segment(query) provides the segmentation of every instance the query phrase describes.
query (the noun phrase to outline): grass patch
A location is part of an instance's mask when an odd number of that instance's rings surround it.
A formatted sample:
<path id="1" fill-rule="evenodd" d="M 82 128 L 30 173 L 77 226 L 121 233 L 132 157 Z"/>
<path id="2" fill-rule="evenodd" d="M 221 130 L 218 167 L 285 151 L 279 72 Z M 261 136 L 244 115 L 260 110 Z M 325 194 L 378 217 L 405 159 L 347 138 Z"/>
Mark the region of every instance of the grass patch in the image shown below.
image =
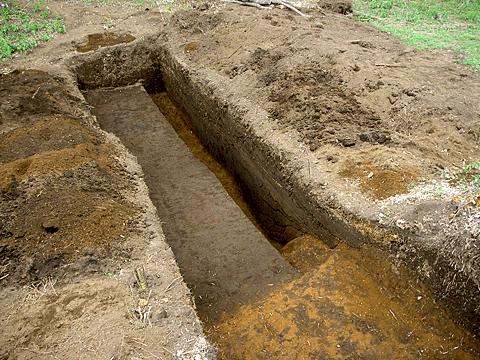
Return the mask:
<path id="1" fill-rule="evenodd" d="M 171 11 L 179 9 L 187 9 L 192 7 L 192 3 L 196 2 L 198 0 L 83 0 L 84 3 L 102 3 L 114 5 L 134 7 L 151 7 L 149 8 L 158 7 Z"/>
<path id="2" fill-rule="evenodd" d="M 43 0 L 35 0 L 27 2 L 27 6 L 22 6 L 14 0 L 0 0 L 0 14 L 1 18 L 0 27 L 0 61 L 7 58 L 18 55 L 27 51 L 41 43 L 50 39 L 56 34 L 61 34 L 66 32 L 64 19 L 60 17 L 58 13 L 54 13 L 45 5 Z M 160 8 L 163 10 L 172 11 L 180 9 L 190 8 L 196 0 L 78 0 L 78 2 L 107 4 L 117 6 Z M 114 26 L 114 24 L 107 14 L 104 20 L 106 30 Z"/>
<path id="3" fill-rule="evenodd" d="M 65 33 L 65 29 L 64 20 L 45 6 L 42 0 L 29 2 L 27 6 L 22 7 L 14 1 L 8 0 L 0 0 L 0 14 L 1 18 L 0 29 L 0 59 L 8 58 L 27 51 L 38 44 L 43 41 L 47 41 L 57 33 Z"/>
<path id="4" fill-rule="evenodd" d="M 480 71 L 480 1 L 476 0 L 354 0 L 354 13 L 356 18 L 362 21 L 367 22 L 383 30 L 399 37 L 408 44 L 424 50 L 443 49 L 449 49 L 465 54 L 465 58 L 458 62 L 473 66 Z"/>

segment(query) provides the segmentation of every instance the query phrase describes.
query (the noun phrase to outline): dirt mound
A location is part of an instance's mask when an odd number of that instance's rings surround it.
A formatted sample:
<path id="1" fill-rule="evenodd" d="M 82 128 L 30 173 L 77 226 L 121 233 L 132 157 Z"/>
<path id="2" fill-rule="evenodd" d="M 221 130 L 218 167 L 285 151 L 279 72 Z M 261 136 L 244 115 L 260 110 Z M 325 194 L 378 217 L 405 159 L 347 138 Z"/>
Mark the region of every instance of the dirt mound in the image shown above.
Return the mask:
<path id="1" fill-rule="evenodd" d="M 317 5 L 321 8 L 327 9 L 341 14 L 347 14 L 352 13 L 353 9 L 353 6 L 352 1 L 348 0 L 319 0 L 318 2 L 317 0 Z"/>
<path id="2" fill-rule="evenodd" d="M 361 136 L 368 141 L 379 143 L 385 143 L 390 139 L 388 134 L 381 133 L 380 118 L 372 111 L 362 107 L 353 94 L 348 92 L 348 89 L 342 88 L 343 81 L 335 72 L 330 70 L 333 66 L 332 60 L 326 58 L 323 65 L 319 60 L 307 63 L 287 72 L 279 70 L 275 67 L 267 68 L 267 73 L 260 75 L 269 92 L 269 111 L 274 119 L 284 126 L 293 128 L 304 136 L 303 140 L 313 152 L 326 143 L 340 144 L 346 147 L 355 145 L 357 136 Z"/>
<path id="3" fill-rule="evenodd" d="M 58 269 L 65 265 L 70 258 L 79 258 L 88 248 L 112 254 L 113 248 L 122 249 L 121 243 L 128 231 L 132 230 L 131 224 L 136 212 L 135 207 L 120 194 L 133 185 L 119 172 L 120 166 L 114 160 L 115 149 L 99 133 L 87 128 L 81 118 L 65 117 L 65 113 L 73 115 L 80 100 L 72 96 L 50 76 L 41 71 L 18 71 L 0 77 L 0 86 L 4 91 L 0 107 L 4 108 L 3 125 L 10 126 L 10 130 L 0 136 L 0 148 L 1 232 L 3 253 L 14 255 L 4 257 L 2 265 L 9 268 L 10 277 L 3 280 L 3 285 L 18 281 L 24 283 L 41 279 L 47 276 L 58 276 Z"/>
<path id="4" fill-rule="evenodd" d="M 81 110 L 80 99 L 67 92 L 60 82 L 64 80 L 61 76 L 58 80 L 42 71 L 36 70 L 16 70 L 8 74 L 0 74 L 0 90 L 3 100 L 0 106 L 0 131 L 3 132 L 10 130 L 14 127 L 32 123 L 41 116 L 57 114 L 64 116 L 79 116 L 83 115 L 83 111 Z"/>

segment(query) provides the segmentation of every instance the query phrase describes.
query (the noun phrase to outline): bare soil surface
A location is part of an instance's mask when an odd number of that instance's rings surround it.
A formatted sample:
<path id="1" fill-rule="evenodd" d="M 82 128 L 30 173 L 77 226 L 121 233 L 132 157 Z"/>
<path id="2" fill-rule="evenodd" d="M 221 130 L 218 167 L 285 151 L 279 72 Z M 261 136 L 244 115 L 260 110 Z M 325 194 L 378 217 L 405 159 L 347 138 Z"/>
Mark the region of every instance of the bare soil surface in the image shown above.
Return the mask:
<path id="1" fill-rule="evenodd" d="M 305 18 L 278 6 L 268 11 L 222 2 L 203 3 L 190 10 L 171 13 L 160 7 L 147 9 L 49 0 L 44 4 L 65 17 L 68 32 L 22 56 L 1 63 L 0 87 L 0 300 L 1 312 L 0 359 L 94 358 L 103 359 L 214 358 L 183 277 L 194 289 L 194 280 L 179 269 L 169 246 L 184 226 L 168 221 L 163 228 L 174 227 L 166 240 L 158 217 L 136 159 L 115 136 L 102 131 L 80 89 L 132 85 L 141 80 L 148 87 L 163 86 L 159 74 L 195 85 L 192 89 L 166 86 L 170 97 L 193 119 L 207 118 L 205 127 L 215 140 L 234 135 L 238 145 L 224 152 L 242 151 L 255 161 L 257 152 L 268 154 L 269 166 L 263 166 L 264 175 L 280 192 L 249 193 L 264 233 L 275 240 L 284 258 L 300 272 L 290 282 L 267 282 L 270 294 L 234 302 L 223 317 L 212 317 L 207 308 L 199 309 L 210 339 L 220 350 L 220 359 L 305 358 L 314 359 L 377 358 L 473 359 L 479 357 L 480 299 L 479 272 L 480 194 L 457 190 L 458 175 L 447 181 L 440 178 L 442 171 L 451 174 L 480 158 L 480 74 L 452 62 L 460 55 L 449 52 L 429 53 L 415 50 L 387 34 L 349 18 L 347 4 L 322 1 L 322 7 L 304 3 Z M 221 296 L 230 284 L 226 303 L 243 284 L 224 283 L 201 292 Z M 137 268 L 146 274 L 147 289 L 142 289 L 133 276 Z M 309 205 L 297 212 L 283 206 L 306 198 Z M 231 117 L 247 130 L 238 134 L 229 123 L 217 123 Z M 250 264 L 252 274 L 269 266 L 261 259 Z M 213 263 L 222 259 L 212 257 L 195 260 Z M 238 180 L 242 175 L 226 162 Z M 323 222 L 313 218 L 319 208 Z M 199 307 L 204 305 L 193 289 Z M 217 150 L 219 160 L 229 160 Z"/>
<path id="2" fill-rule="evenodd" d="M 478 300 L 478 188 L 462 194 L 453 186 L 460 179 L 454 175 L 450 181 L 442 181 L 441 173 L 453 174 L 479 157 L 479 74 L 454 63 L 455 53 L 432 54 L 416 50 L 393 37 L 341 15 L 314 10 L 305 19 L 281 8 L 263 12 L 233 5 L 214 5 L 194 11 L 177 13 L 167 27 L 166 34 L 156 41 L 166 41 L 169 53 L 161 63 L 167 70 L 172 62 L 168 56 L 176 58 L 182 81 L 168 71 L 164 74 L 167 90 L 194 120 L 206 117 L 206 121 L 196 121 L 195 129 L 237 176 L 248 182 L 249 167 L 259 160 L 270 178 L 262 183 L 251 182 L 251 190 L 260 217 L 269 230 L 269 235 L 282 241 L 289 240 L 286 228 L 276 227 L 276 223 L 290 224 L 295 228 L 315 234 L 333 248 L 341 240 L 356 248 L 364 242 L 372 242 L 391 253 L 395 259 L 414 269 L 452 312 L 477 332 L 479 327 Z M 81 76 L 86 86 L 95 85 L 95 77 Z M 240 165 L 232 165 L 231 157 L 244 162 Z M 225 131 L 238 142 L 228 141 Z M 442 184 L 436 188 L 429 185 L 435 182 Z"/>

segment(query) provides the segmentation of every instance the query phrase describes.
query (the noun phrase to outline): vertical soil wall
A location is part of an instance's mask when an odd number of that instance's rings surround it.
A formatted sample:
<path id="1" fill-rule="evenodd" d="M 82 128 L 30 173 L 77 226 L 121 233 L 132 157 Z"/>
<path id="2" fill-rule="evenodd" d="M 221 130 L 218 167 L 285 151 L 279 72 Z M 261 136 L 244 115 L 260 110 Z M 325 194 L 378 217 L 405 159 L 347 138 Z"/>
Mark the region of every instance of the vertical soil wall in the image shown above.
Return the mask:
<path id="1" fill-rule="evenodd" d="M 228 102 L 225 98 L 229 92 L 227 88 L 219 89 L 201 80 L 209 76 L 200 76 L 175 60 L 169 52 L 164 50 L 161 57 L 161 66 L 165 88 L 177 105 L 188 114 L 196 132 L 210 152 L 232 172 L 243 186 L 243 190 L 256 208 L 257 213 L 270 236 L 277 241 L 285 243 L 292 239 L 300 232 L 307 232 L 315 234 L 331 247 L 335 247 L 339 240 L 344 240 L 351 246 L 358 247 L 362 244 L 363 238 L 361 233 L 341 220 L 323 204 L 313 202 L 307 187 L 301 187 L 295 176 L 295 170 L 288 165 L 281 150 L 272 146 L 249 126 L 249 121 L 258 120 L 248 118 L 252 116 L 259 118 L 267 115 L 260 109 L 255 115 L 249 107 L 241 108 Z"/>

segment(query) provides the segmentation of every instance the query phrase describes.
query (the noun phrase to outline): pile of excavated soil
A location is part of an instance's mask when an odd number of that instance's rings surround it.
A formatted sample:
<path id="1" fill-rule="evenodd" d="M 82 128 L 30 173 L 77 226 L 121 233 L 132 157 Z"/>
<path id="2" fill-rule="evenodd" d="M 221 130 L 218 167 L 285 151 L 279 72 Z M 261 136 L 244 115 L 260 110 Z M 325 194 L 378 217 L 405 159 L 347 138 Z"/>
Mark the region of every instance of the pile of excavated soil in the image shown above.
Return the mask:
<path id="1" fill-rule="evenodd" d="M 0 358 L 114 358 L 214 358 L 194 308 L 194 304 L 166 240 L 137 161 L 116 137 L 101 130 L 80 90 L 141 84 L 151 91 L 164 90 L 184 110 L 204 145 L 235 175 L 267 235 L 284 246 L 280 253 L 300 272 L 294 280 L 271 287 L 269 295 L 245 301 L 208 328 L 208 334 L 226 358 L 292 358 L 292 353 L 304 358 L 399 358 L 479 358 L 478 335 L 480 326 L 479 245 L 480 204 L 478 187 L 469 187 L 468 178 L 479 176 L 474 168 L 465 175 L 465 167 L 480 158 L 480 75 L 452 61 L 459 55 L 451 52 L 427 53 L 408 46 L 392 36 L 350 19 L 344 5 L 304 6 L 305 18 L 281 6 L 266 10 L 219 2 L 205 3 L 171 15 L 159 8 L 134 8 L 49 0 L 44 3 L 65 18 L 68 31 L 25 55 L 3 62 L 0 84 L 0 296 L 2 335 L 0 339 Z M 135 271 L 146 274 L 146 289 L 134 278 Z"/>

